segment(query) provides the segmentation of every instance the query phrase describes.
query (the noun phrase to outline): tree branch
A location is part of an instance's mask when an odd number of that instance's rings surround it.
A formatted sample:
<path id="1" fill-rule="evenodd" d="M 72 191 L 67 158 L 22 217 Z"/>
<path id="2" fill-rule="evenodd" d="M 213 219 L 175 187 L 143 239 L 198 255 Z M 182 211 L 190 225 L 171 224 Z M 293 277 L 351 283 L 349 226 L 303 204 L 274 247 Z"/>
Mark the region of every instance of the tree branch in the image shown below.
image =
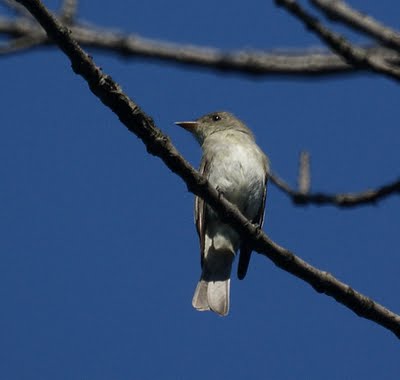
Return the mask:
<path id="1" fill-rule="evenodd" d="M 342 57 L 350 64 L 359 67 L 384 75 L 397 81 L 400 81 L 400 69 L 391 65 L 384 59 L 380 56 L 375 54 L 371 54 L 362 48 L 351 44 L 342 36 L 331 31 L 323 25 L 319 20 L 312 16 L 294 0 L 275 0 L 276 4 L 283 7 L 298 19 L 303 22 L 305 26 L 321 39 L 325 44 Z"/>
<path id="2" fill-rule="evenodd" d="M 373 18 L 352 8 L 343 1 L 339 0 L 331 1 L 333 0 L 310 0 L 313 4 L 324 12 L 328 17 L 334 21 L 340 21 L 344 23 L 348 26 L 356 30 L 366 34 L 378 40 L 387 46 L 394 48 L 400 51 L 400 33 L 384 25 Z"/>
<path id="3" fill-rule="evenodd" d="M 348 193 L 330 194 L 318 192 L 319 193 L 305 193 L 300 190 L 298 191 L 293 189 L 283 180 L 275 174 L 271 174 L 270 179 L 274 184 L 291 198 L 294 204 L 303 206 L 313 204 L 320 206 L 325 205 L 333 205 L 344 208 L 350 208 L 363 205 L 372 204 L 376 204 L 377 202 L 397 193 L 400 194 L 400 178 L 375 189 L 371 189 L 356 193 Z"/>
<path id="4" fill-rule="evenodd" d="M 92 92 L 117 115 L 123 124 L 143 141 L 147 148 L 148 152 L 161 158 L 169 168 L 183 179 L 190 191 L 204 199 L 210 206 L 214 208 L 225 222 L 229 222 L 240 234 L 244 238 L 251 242 L 255 250 L 271 259 L 276 265 L 291 273 L 307 282 L 317 290 L 332 297 L 352 310 L 360 316 L 371 320 L 390 330 L 400 338 L 400 316 L 383 307 L 369 298 L 357 292 L 328 273 L 320 271 L 272 241 L 265 234 L 252 224 L 231 204 L 226 200 L 193 168 L 181 157 L 169 138 L 156 128 L 151 118 L 144 113 L 121 89 L 108 75 L 103 74 L 90 58 L 71 37 L 69 30 L 56 21 L 39 0 L 17 0 L 27 8 L 71 61 L 73 70 L 87 81 Z"/>
<path id="5" fill-rule="evenodd" d="M 270 52 L 251 50 L 224 51 L 214 48 L 177 44 L 142 37 L 138 35 L 126 34 L 109 30 L 75 24 L 70 26 L 74 39 L 83 46 L 118 55 L 124 58 L 145 58 L 151 60 L 196 67 L 220 72 L 235 73 L 250 76 L 268 76 L 314 77 L 318 78 L 339 75 L 361 73 L 366 68 L 352 66 L 336 55 L 328 52 L 318 52 L 314 49 L 310 49 L 282 52 Z M 11 37 L 21 37 L 37 33 L 37 27 L 23 18 L 11 20 L 0 17 L 0 34 Z M 400 56 L 391 50 L 375 46 L 364 48 L 367 54 L 380 56 L 389 62 L 400 63 Z M 52 42 L 47 40 L 28 48 L 41 48 L 50 46 Z"/>

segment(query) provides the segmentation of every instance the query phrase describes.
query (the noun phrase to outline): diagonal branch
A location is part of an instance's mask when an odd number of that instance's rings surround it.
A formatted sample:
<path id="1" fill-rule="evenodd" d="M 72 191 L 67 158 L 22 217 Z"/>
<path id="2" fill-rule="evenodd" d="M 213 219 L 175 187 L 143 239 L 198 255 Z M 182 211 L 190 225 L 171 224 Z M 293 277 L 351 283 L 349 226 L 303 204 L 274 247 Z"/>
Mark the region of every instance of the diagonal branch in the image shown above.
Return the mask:
<path id="1" fill-rule="evenodd" d="M 339 0 L 334 1 L 330 0 L 311 0 L 312 3 L 326 13 L 326 15 L 334 21 L 340 21 L 356 30 L 366 34 L 376 39 L 386 45 L 394 48 L 400 51 L 400 33 L 384 25 L 370 16 L 362 13 L 352 8 L 343 1 Z"/>
<path id="2" fill-rule="evenodd" d="M 384 75 L 397 81 L 400 81 L 400 69 L 391 65 L 385 60 L 382 57 L 375 54 L 369 54 L 365 49 L 351 44 L 342 36 L 329 30 L 319 20 L 312 16 L 294 0 L 275 0 L 276 4 L 285 8 L 298 19 L 303 22 L 305 26 L 320 38 L 325 44 L 342 57 L 350 64 L 359 67 Z"/>
<path id="3" fill-rule="evenodd" d="M 215 209 L 224 221 L 229 223 L 239 232 L 242 237 L 252 243 L 255 250 L 271 259 L 278 266 L 307 282 L 317 290 L 332 297 L 352 310 L 360 316 L 369 319 L 390 330 L 400 338 L 400 316 L 394 313 L 335 278 L 329 273 L 321 271 L 302 260 L 291 252 L 275 243 L 256 227 L 249 222 L 235 207 L 226 200 L 193 168 L 182 158 L 167 136 L 163 135 L 153 122 L 121 89 L 110 76 L 106 75 L 94 64 L 92 60 L 71 37 L 69 30 L 56 21 L 39 0 L 17 0 L 29 10 L 59 47 L 70 59 L 73 70 L 87 81 L 92 92 L 117 115 L 123 124 L 143 141 L 147 148 L 148 152 L 161 158 L 170 169 L 184 180 L 190 191 L 206 200 L 209 205 Z"/>

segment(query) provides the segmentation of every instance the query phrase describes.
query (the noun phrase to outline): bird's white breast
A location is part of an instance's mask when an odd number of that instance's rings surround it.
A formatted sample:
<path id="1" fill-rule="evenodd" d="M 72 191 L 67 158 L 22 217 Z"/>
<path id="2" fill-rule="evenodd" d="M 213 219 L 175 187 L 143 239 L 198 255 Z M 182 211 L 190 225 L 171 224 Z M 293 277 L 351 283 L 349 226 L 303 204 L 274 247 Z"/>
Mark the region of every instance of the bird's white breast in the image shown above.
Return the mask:
<path id="1" fill-rule="evenodd" d="M 231 133 L 225 132 L 224 140 L 219 135 L 217 140 L 213 140 L 212 135 L 204 148 L 205 152 L 209 149 L 213 151 L 212 158 L 209 164 L 209 182 L 220 190 L 228 200 L 235 204 L 250 218 L 254 217 L 260 206 L 264 195 L 266 162 L 265 157 L 252 138 L 240 132 Z"/>

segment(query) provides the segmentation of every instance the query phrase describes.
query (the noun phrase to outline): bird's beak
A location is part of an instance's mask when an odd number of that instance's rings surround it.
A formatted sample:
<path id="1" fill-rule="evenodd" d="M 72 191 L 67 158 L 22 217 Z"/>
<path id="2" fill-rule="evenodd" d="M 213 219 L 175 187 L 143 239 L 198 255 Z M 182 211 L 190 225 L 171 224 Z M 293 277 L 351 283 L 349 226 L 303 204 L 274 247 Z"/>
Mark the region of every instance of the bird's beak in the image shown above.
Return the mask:
<path id="1" fill-rule="evenodd" d="M 175 124 L 189 131 L 193 131 L 198 124 L 196 121 L 181 121 L 179 122 L 175 122 Z"/>

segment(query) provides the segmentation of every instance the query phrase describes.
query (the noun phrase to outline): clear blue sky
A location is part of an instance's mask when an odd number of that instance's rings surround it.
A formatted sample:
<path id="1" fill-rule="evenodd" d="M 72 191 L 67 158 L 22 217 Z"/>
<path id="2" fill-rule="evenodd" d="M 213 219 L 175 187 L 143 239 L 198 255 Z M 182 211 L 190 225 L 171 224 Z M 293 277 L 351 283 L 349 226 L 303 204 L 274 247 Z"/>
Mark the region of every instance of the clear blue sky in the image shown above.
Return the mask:
<path id="1" fill-rule="evenodd" d="M 232 280 L 230 316 L 223 318 L 191 309 L 191 298 L 200 273 L 198 240 L 193 223 L 193 198 L 182 181 L 168 170 L 160 160 L 147 154 L 142 143 L 119 123 L 116 117 L 95 98 L 81 78 L 73 74 L 65 55 L 54 49 L 1 58 L 2 96 L 0 155 L 0 378 L 5 379 L 195 379 L 397 379 L 400 372 L 400 341 L 391 333 L 369 321 L 361 319 L 331 298 L 316 293 L 310 286 L 279 269 L 262 256 L 254 255 L 246 281 Z M 294 186 L 299 152 L 306 148 L 312 155 L 312 190 L 335 192 L 363 190 L 395 179 L 399 174 L 399 84 L 371 75 L 324 80 L 258 79 L 119 58 L 92 51 L 95 60 L 150 115 L 189 161 L 197 167 L 201 153 L 194 139 L 172 123 L 177 120 L 190 119 L 215 110 L 230 110 L 246 122 L 253 130 L 261 147 L 270 157 L 274 170 Z M 325 207 L 295 208 L 284 194 L 271 185 L 268 197 L 265 230 L 273 239 L 317 267 L 327 271 L 396 312 L 400 312 L 399 197 L 392 197 L 377 205 L 348 210 Z M 320 42 L 272 1 L 126 1 L 85 1 L 80 5 L 79 19 L 152 38 L 224 48 L 295 48 L 320 46 Z M 398 1 L 357 1 L 351 4 L 400 29 Z M 59 2 L 46 1 L 54 10 Z"/>

